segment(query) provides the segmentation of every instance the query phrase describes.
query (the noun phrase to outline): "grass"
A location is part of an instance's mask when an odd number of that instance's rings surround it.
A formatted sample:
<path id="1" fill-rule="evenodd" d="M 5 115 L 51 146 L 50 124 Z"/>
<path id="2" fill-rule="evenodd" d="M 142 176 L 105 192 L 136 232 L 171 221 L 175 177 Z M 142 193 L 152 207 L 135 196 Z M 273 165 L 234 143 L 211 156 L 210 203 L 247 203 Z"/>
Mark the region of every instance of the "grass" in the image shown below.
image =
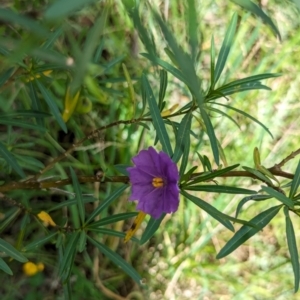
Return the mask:
<path id="1" fill-rule="evenodd" d="M 122 299 L 126 299 L 201 299 L 297 299 L 298 295 L 293 293 L 294 282 L 285 235 L 285 218 L 282 211 L 266 228 L 227 257 L 217 261 L 216 255 L 232 236 L 231 232 L 189 201 L 182 198 L 178 212 L 165 218 L 155 236 L 143 246 L 131 242 L 125 245 L 119 238 L 103 235 L 94 236 L 133 265 L 145 280 L 146 286 L 140 287 L 89 244 L 81 254 L 76 255 L 70 282 L 72 299 Z M 212 112 L 210 116 L 229 165 L 238 164 L 254 167 L 252 154 L 254 147 L 259 148 L 264 166 L 270 167 L 279 162 L 299 147 L 299 73 L 298 54 L 300 37 L 298 15 L 293 6 L 270 1 L 264 9 L 275 21 L 282 35 L 282 42 L 278 41 L 269 28 L 259 20 L 232 3 L 218 5 L 212 0 L 197 5 L 196 11 L 198 20 L 201 52 L 196 71 L 203 81 L 203 87 L 208 89 L 210 78 L 210 41 L 213 33 L 218 54 L 228 25 L 234 11 L 238 12 L 238 31 L 225 68 L 218 85 L 259 73 L 281 73 L 283 76 L 263 81 L 272 91 L 263 90 L 233 94 L 228 100 L 220 99 L 221 103 L 233 105 L 259 119 L 272 131 L 273 139 L 259 126 L 232 111 L 225 111 L 240 124 L 240 129 L 227 119 Z M 102 69 L 98 78 L 100 89 L 93 93 L 92 88 L 82 91 L 84 103 L 92 102 L 92 110 L 84 114 L 75 113 L 67 123 L 69 134 L 64 134 L 52 117 L 44 120 L 49 131 L 45 134 L 3 127 L 0 138 L 17 154 L 26 159 L 20 164 L 26 171 L 27 175 L 37 173 L 40 167 L 36 160 L 46 165 L 74 143 L 95 129 L 115 121 L 133 118 L 133 105 L 127 87 L 121 62 L 125 64 L 133 81 L 138 104 L 137 109 L 141 110 L 142 97 L 138 79 L 144 70 L 148 71 L 149 81 L 156 94 L 159 88 L 158 71 L 143 57 L 139 55 L 144 49 L 120 0 L 113 2 L 101 41 L 103 46 L 99 60 Z M 140 150 L 153 144 L 156 136 L 152 126 L 149 131 L 135 125 L 127 126 L 121 125 L 102 132 L 73 153 L 69 160 L 62 160 L 44 176 L 56 179 L 68 177 L 70 165 L 80 175 L 92 175 L 97 172 L 114 173 L 114 164 L 130 164 L 130 159 Z M 45 270 L 29 278 L 23 273 L 21 264 L 15 261 L 8 263 L 15 274 L 12 278 L 1 271 L 0 276 L 3 283 L 0 289 L 5 299 L 63 299 L 63 286 L 57 276 L 58 260 L 55 240 L 44 245 L 41 249 L 27 253 L 30 260 L 44 263 Z M 55 41 L 55 49 L 60 53 L 78 59 L 82 53 L 83 46 L 90 28 L 104 4 L 99 3 L 89 6 L 67 18 L 59 21 L 64 33 Z M 62 189 L 54 190 L 50 193 L 45 191 L 11 191 L 8 196 L 37 211 L 49 209 L 59 203 L 73 198 L 73 188 L 69 185 Z M 25 244 L 42 237 L 46 229 L 31 215 L 20 214 L 11 225 L 1 233 L 1 237 L 15 246 L 18 241 Z M 32 97 L 26 86 L 25 76 L 20 75 L 14 82 L 3 89 L 0 98 L 1 111 L 7 112 L 13 109 L 29 109 Z M 184 5 L 175 1 L 154 3 L 167 20 L 179 44 L 187 50 Z M 63 111 L 66 87 L 73 78 L 72 72 L 62 72 L 54 69 L 50 76 L 42 76 L 43 83 L 56 100 L 59 110 Z M 209 141 L 200 124 L 194 118 L 192 128 L 201 138 L 193 140 L 188 167 L 198 166 L 197 172 L 202 170 L 196 150 L 213 161 Z M 197 195 L 224 213 L 233 216 L 241 195 L 228 195 L 202 192 Z M 170 74 L 165 108 L 178 104 L 181 108 L 191 99 L 185 86 Z M 157 50 L 163 59 L 170 60 L 164 51 L 166 44 L 153 18 L 144 5 L 140 11 L 146 25 L 153 34 Z M 60 227 L 67 223 L 79 228 L 80 220 L 77 208 L 73 206 L 68 209 L 52 211 L 51 216 Z M 113 184 L 88 183 L 80 186 L 84 195 L 102 200 L 115 190 Z M 248 220 L 263 210 L 278 203 L 273 199 L 265 202 L 247 202 L 239 217 Z M 127 192 L 111 206 L 103 211 L 102 217 L 135 210 L 135 205 L 127 202 Z M 43 1 L 34 0 L 30 9 L 24 7 L 24 2 L 7 0 L 6 5 L 29 15 L 36 11 L 39 17 L 47 4 Z M 30 56 L 23 57 L 24 51 L 20 46 L 9 58 L 0 56 L 2 72 L 17 61 L 30 65 Z M 0 28 L 3 42 L 7 36 L 17 39 L 21 36 L 28 39 L 28 31 L 17 26 L 4 24 Z M 244 187 L 258 190 L 261 183 L 250 179 L 236 178 L 232 179 L 219 179 L 217 183 Z M 129 221 L 112 224 L 111 229 L 123 231 L 131 225 Z M 295 172 L 297 157 L 285 166 L 286 171 Z M 14 173 L 6 174 L 2 171 L 2 182 L 16 180 Z M 95 201 L 86 205 L 87 214 L 92 212 L 99 202 Z M 6 217 L 12 208 L 5 204 L 0 210 Z M 295 232 L 299 231 L 299 218 L 292 216 Z M 39 44 L 39 39 L 27 43 L 28 50 Z M 140 237 L 146 226 L 146 221 L 135 236 Z M 48 110 L 47 105 L 41 101 L 41 108 Z M 91 76 L 98 70 L 89 69 Z M 37 98 L 43 99 L 38 91 Z M 29 161 L 26 156 L 36 159 Z M 236 230 L 241 226 L 234 224 Z"/>

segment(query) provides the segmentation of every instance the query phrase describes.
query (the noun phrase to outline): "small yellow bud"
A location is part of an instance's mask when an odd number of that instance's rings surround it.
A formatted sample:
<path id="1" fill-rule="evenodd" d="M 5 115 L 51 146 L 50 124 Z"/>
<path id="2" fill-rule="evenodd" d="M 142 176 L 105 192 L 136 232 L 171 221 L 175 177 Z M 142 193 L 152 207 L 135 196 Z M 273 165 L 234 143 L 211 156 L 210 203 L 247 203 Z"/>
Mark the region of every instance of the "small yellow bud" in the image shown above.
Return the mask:
<path id="1" fill-rule="evenodd" d="M 23 272 L 28 276 L 33 276 L 39 272 L 43 271 L 44 269 L 44 265 L 45 264 L 41 263 L 36 264 L 32 262 L 26 262 L 23 266 Z"/>
<path id="2" fill-rule="evenodd" d="M 39 219 L 43 222 L 44 226 L 50 226 L 48 225 L 55 227 L 56 225 L 56 224 L 53 220 L 49 214 L 44 211 L 42 211 L 37 215 Z"/>

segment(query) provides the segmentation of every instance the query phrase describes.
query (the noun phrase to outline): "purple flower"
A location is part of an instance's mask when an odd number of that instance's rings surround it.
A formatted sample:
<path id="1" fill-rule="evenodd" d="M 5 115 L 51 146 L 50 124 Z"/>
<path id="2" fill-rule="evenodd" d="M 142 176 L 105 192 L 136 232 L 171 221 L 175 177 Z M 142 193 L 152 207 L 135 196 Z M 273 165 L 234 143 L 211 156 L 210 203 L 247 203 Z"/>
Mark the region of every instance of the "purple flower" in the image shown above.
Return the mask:
<path id="1" fill-rule="evenodd" d="M 132 186 L 132 193 L 129 199 L 131 201 L 138 200 L 137 209 L 149 214 L 154 218 L 159 218 L 162 213 L 170 213 L 174 212 L 178 209 L 179 201 L 179 189 L 178 185 L 179 175 L 178 169 L 176 165 L 166 153 L 162 152 L 157 153 L 153 147 L 149 147 L 149 150 L 143 150 L 136 156 L 131 159 L 136 166 L 127 168 Z"/>

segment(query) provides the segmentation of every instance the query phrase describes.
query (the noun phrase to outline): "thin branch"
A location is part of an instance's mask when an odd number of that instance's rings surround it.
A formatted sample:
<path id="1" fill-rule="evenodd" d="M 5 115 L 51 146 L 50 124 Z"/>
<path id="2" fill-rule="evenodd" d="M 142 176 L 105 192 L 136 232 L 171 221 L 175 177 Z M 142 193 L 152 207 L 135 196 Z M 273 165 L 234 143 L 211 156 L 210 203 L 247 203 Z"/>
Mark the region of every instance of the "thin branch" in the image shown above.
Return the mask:
<path id="1" fill-rule="evenodd" d="M 284 159 L 278 164 L 277 164 L 273 167 L 276 167 L 280 169 L 282 167 L 290 160 L 294 158 L 298 155 L 300 154 L 300 148 L 298 149 L 295 151 L 294 151 L 288 156 Z"/>

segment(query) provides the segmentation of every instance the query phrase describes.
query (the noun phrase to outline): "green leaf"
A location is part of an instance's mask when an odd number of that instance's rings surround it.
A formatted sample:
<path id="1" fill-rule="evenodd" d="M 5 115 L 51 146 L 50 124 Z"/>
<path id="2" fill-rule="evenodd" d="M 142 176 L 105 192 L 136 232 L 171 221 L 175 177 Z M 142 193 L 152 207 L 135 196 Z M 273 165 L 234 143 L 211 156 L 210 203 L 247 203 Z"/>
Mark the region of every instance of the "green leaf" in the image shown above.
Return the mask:
<path id="1" fill-rule="evenodd" d="M 187 190 L 198 191 L 202 191 L 214 193 L 218 193 L 237 194 L 256 194 L 257 192 L 252 190 L 241 188 L 227 186 L 219 185 L 200 185 L 192 186 L 190 185 L 184 188 Z"/>
<path id="2" fill-rule="evenodd" d="M 170 64 L 164 61 L 157 57 L 154 57 L 146 53 L 141 53 L 141 55 L 145 57 L 155 64 L 159 65 L 160 66 L 167 71 L 184 83 L 188 84 L 187 83 L 181 71 L 174 67 Z"/>
<path id="3" fill-rule="evenodd" d="M 6 273 L 10 275 L 13 275 L 13 272 L 12 271 L 3 259 L 0 257 L 0 269 L 4 271 Z"/>
<path id="4" fill-rule="evenodd" d="M 29 94 L 31 101 L 31 106 L 34 111 L 42 111 L 42 106 L 38 98 L 37 93 L 37 92 L 34 85 L 32 81 L 30 81 L 29 84 Z M 36 121 L 38 125 L 44 128 L 45 128 L 45 123 L 43 119 L 37 118 L 36 117 Z"/>
<path id="5" fill-rule="evenodd" d="M 132 266 L 126 262 L 123 258 L 113 251 L 103 244 L 98 242 L 90 237 L 88 235 L 88 240 L 96 247 L 98 248 L 101 253 L 102 253 L 107 257 L 115 264 L 119 267 L 127 274 L 137 283 L 141 285 L 142 278 Z"/>
<path id="6" fill-rule="evenodd" d="M 167 131 L 166 130 L 165 125 L 161 116 L 157 103 L 150 85 L 146 76 L 143 73 L 142 78 L 142 82 L 144 86 L 149 107 L 151 115 L 153 120 L 153 124 L 157 134 L 159 140 L 162 146 L 164 152 L 168 154 L 171 158 L 173 154 L 173 153 Z"/>
<path id="7" fill-rule="evenodd" d="M 74 259 L 77 248 L 76 248 L 80 233 L 81 232 L 77 231 L 71 234 L 67 241 L 67 244 L 65 250 L 63 254 L 63 257 L 60 263 L 59 267 L 58 276 L 65 280 L 69 277 L 71 272 Z"/>
<path id="8" fill-rule="evenodd" d="M 73 1 L 67 0 L 57 0 L 49 6 L 46 11 L 44 16 L 46 19 L 50 19 L 61 18 L 66 16 L 82 8 L 83 7 L 88 5 L 94 2 L 96 2 L 96 0 L 71 0 Z"/>
<path id="9" fill-rule="evenodd" d="M 196 177 L 191 181 L 187 183 L 188 186 L 191 185 L 201 182 L 207 181 L 215 178 L 227 173 L 232 170 L 238 167 L 239 165 L 240 164 L 236 164 L 219 170 L 212 170 L 211 172 L 200 175 Z"/>
<path id="10" fill-rule="evenodd" d="M 91 214 L 86 221 L 85 225 L 86 224 L 88 224 L 105 209 L 115 200 L 121 195 L 128 186 L 129 185 L 123 185 L 117 189 L 105 199 L 104 200 Z"/>
<path id="11" fill-rule="evenodd" d="M 84 48 L 81 55 L 76 68 L 76 74 L 72 83 L 70 89 L 71 94 L 75 94 L 80 87 L 86 74 L 87 69 L 89 65 L 92 60 L 94 53 L 99 43 L 100 38 L 103 34 L 108 14 L 110 7 L 109 2 L 107 2 L 104 7 L 100 16 L 96 20 L 92 28 L 88 32 L 85 43 Z M 73 4 L 73 1 L 69 2 Z"/>
<path id="12" fill-rule="evenodd" d="M 186 198 L 190 200 L 199 207 L 205 211 L 212 217 L 214 218 L 230 230 L 234 232 L 234 228 L 232 224 L 227 219 L 227 215 L 224 214 L 208 203 L 197 197 L 193 196 L 189 194 L 184 190 L 181 190 L 180 193 Z"/>
<path id="13" fill-rule="evenodd" d="M 211 42 L 210 55 L 210 59 L 211 71 L 210 69 L 211 75 L 210 73 L 211 77 L 211 85 L 210 89 L 213 89 L 215 81 L 216 81 L 215 76 L 215 50 L 214 37 L 212 34 Z"/>
<path id="14" fill-rule="evenodd" d="M 36 118 L 43 118 L 51 116 L 51 114 L 44 112 L 36 110 L 16 110 L 12 112 L 4 112 L 0 113 L 0 117 L 1 119 L 6 118 L 16 118 L 20 117 L 29 118 L 33 117 Z"/>
<path id="15" fill-rule="evenodd" d="M 152 237 L 159 227 L 166 214 L 164 212 L 159 219 L 153 219 L 155 218 L 151 217 L 142 236 L 140 240 L 140 245 L 142 245 L 144 244 Z"/>
<path id="16" fill-rule="evenodd" d="M 125 238 L 126 234 L 127 233 L 116 231 L 111 229 L 100 227 L 96 228 L 88 228 L 90 231 L 95 232 L 99 234 L 108 235 L 123 238 Z M 133 237 L 129 240 L 136 242 L 140 242 L 139 241 L 137 238 Z"/>
<path id="17" fill-rule="evenodd" d="M 57 105 L 55 101 L 50 93 L 50 91 L 46 89 L 42 83 L 38 80 L 35 81 L 35 82 L 46 102 L 54 116 L 60 126 L 65 133 L 67 133 L 67 128 L 65 123 L 64 122 L 60 113 Z"/>
<path id="18" fill-rule="evenodd" d="M 72 167 L 70 167 L 70 171 L 75 195 L 77 201 L 77 205 L 81 222 L 82 226 L 84 224 L 85 218 L 85 207 L 82 195 L 81 188 L 76 175 Z"/>
<path id="19" fill-rule="evenodd" d="M 35 250 L 36 249 L 50 241 L 58 234 L 58 232 L 54 232 L 42 238 L 39 238 L 35 240 L 31 243 L 27 245 L 22 249 L 24 252 L 29 251 Z"/>
<path id="20" fill-rule="evenodd" d="M 228 28 L 219 53 L 216 65 L 215 72 L 215 80 L 213 86 L 216 84 L 224 68 L 229 53 L 232 45 L 233 43 L 233 39 L 235 34 L 237 23 L 237 15 L 238 14 L 234 13 Z"/>
<path id="21" fill-rule="evenodd" d="M 0 224 L 0 232 L 1 234 L 3 230 L 5 230 L 8 225 L 10 225 L 19 214 L 21 211 L 21 209 L 19 208 L 13 207 L 15 208 L 11 208 L 13 209 L 5 213 L 5 217 L 3 221 Z"/>
<path id="22" fill-rule="evenodd" d="M 262 20 L 271 28 L 271 29 L 275 35 L 279 37 L 280 41 L 281 40 L 281 36 L 279 31 L 275 25 L 270 17 L 264 13 L 264 11 L 257 5 L 249 0 L 230 0 L 233 2 L 239 5 L 243 8 L 263 19 Z"/>
<path id="23" fill-rule="evenodd" d="M 164 70 L 160 70 L 160 84 L 159 95 L 159 99 L 158 106 L 160 110 L 162 106 L 162 105 L 165 95 L 168 83 L 168 73 Z"/>
<path id="24" fill-rule="evenodd" d="M 4 240 L 0 238 L 0 252 L 4 252 L 5 253 L 10 257 L 18 261 L 23 263 L 28 261 L 28 259 L 22 254 L 12 246 Z"/>
<path id="25" fill-rule="evenodd" d="M 282 75 L 281 73 L 262 73 L 264 74 L 260 74 L 251 76 L 241 79 L 236 80 L 232 82 L 226 84 L 220 87 L 213 92 L 222 92 L 227 89 L 231 88 L 235 88 L 240 86 L 252 83 L 259 83 L 260 80 L 264 80 L 265 79 L 278 77 Z"/>
<path id="26" fill-rule="evenodd" d="M 44 28 L 41 24 L 34 20 L 23 15 L 15 13 L 15 12 L 9 9 L 0 9 L 0 20 L 6 23 L 18 24 L 21 28 L 29 30 L 29 31 L 38 36 L 42 38 L 44 38 L 49 34 L 48 30 Z"/>
<path id="27" fill-rule="evenodd" d="M 184 151 L 182 156 L 180 168 L 179 172 L 180 176 L 181 179 L 183 175 L 184 174 L 189 161 L 190 145 L 190 135 L 189 138 L 186 139 L 185 143 L 185 147 L 184 149 L 188 151 Z"/>
<path id="28" fill-rule="evenodd" d="M 174 154 L 172 158 L 172 160 L 176 163 L 179 161 L 184 152 L 188 152 L 187 155 L 188 155 L 190 149 L 185 146 L 189 144 L 190 136 L 191 125 L 192 117 L 192 112 L 189 112 L 183 117 L 178 129 L 176 136 L 176 144 Z"/>
<path id="29" fill-rule="evenodd" d="M 242 111 L 234 107 L 227 105 L 215 102 L 214 104 L 222 106 L 235 111 L 239 113 L 252 120 L 258 124 L 266 130 L 266 132 L 268 132 L 273 139 L 273 135 L 272 134 L 266 126 L 262 123 L 250 115 L 248 114 L 244 111 Z"/>
<path id="30" fill-rule="evenodd" d="M 289 211 L 287 207 L 285 207 L 284 210 L 285 215 L 286 219 L 286 233 L 288 245 L 289 250 L 294 274 L 294 277 L 295 293 L 298 291 L 299 287 L 300 273 L 299 262 L 299 258 L 297 245 L 296 238 L 292 222 L 289 215 Z"/>
<path id="31" fill-rule="evenodd" d="M 198 35 L 199 31 L 198 26 L 199 22 L 197 20 L 197 12 L 195 2 L 195 0 L 188 0 L 187 12 L 186 16 L 186 20 L 188 31 L 188 40 L 191 51 L 192 60 L 196 63 L 197 54 L 199 47 Z"/>
<path id="32" fill-rule="evenodd" d="M 244 166 L 242 168 L 252 174 L 259 178 L 265 182 L 271 185 L 272 186 L 273 184 L 271 180 L 269 178 L 259 171 L 255 169 Z"/>
<path id="33" fill-rule="evenodd" d="M 204 98 L 202 94 L 200 81 L 196 74 L 196 73 L 192 59 L 187 53 L 185 53 L 181 46 L 179 46 L 174 36 L 168 27 L 165 22 L 158 13 L 153 11 L 155 19 L 160 27 L 163 34 L 167 42 L 169 47 L 173 53 L 175 58 L 178 65 L 192 94 L 197 100 L 197 102 L 203 104 Z"/>
<path id="34" fill-rule="evenodd" d="M 217 165 L 219 165 L 219 153 L 218 144 L 214 129 L 208 115 L 203 107 L 199 106 L 201 112 L 201 115 L 207 131 L 207 135 L 208 135 L 213 153 L 214 159 Z M 199 103 L 197 104 L 199 105 Z"/>
<path id="35" fill-rule="evenodd" d="M 66 201 L 64 201 L 62 202 L 54 206 L 53 206 L 46 211 L 50 212 L 59 209 L 63 207 L 68 207 L 72 205 L 76 205 L 77 204 L 77 200 L 75 199 L 70 199 Z M 84 203 L 89 203 L 97 201 L 98 200 L 91 196 L 87 196 L 82 198 Z"/>
<path id="36" fill-rule="evenodd" d="M 78 245 L 78 252 L 82 253 L 86 248 L 86 246 L 87 234 L 85 230 L 82 230 L 81 229 L 80 234 Z"/>
<path id="37" fill-rule="evenodd" d="M 44 132 L 47 130 L 45 128 L 38 125 L 32 124 L 25 122 L 23 122 L 17 119 L 9 119 L 3 118 L 1 119 L 0 120 L 0 124 L 8 125 L 11 126 L 15 126 L 17 127 L 29 129 L 36 130 Z"/>
<path id="38" fill-rule="evenodd" d="M 299 160 L 294 177 L 292 181 L 292 184 L 290 189 L 289 198 L 292 199 L 295 195 L 299 186 L 300 182 L 300 160 Z"/>
<path id="39" fill-rule="evenodd" d="M 8 151 L 4 145 L 0 142 L 0 154 L 4 159 L 11 167 L 21 178 L 25 178 L 26 176 L 24 172 L 21 168 L 12 154 Z"/>
<path id="40" fill-rule="evenodd" d="M 221 250 L 218 254 L 216 258 L 220 259 L 226 256 L 232 252 L 263 228 L 274 218 L 282 207 L 282 205 L 277 205 L 279 206 L 272 207 L 261 213 L 249 221 L 259 227 L 255 228 L 257 227 L 242 226 L 242 228 L 238 230 L 235 234 L 227 243 Z"/>
<path id="41" fill-rule="evenodd" d="M 263 201 L 271 198 L 270 196 L 264 195 L 251 195 L 253 196 L 248 196 L 243 198 L 239 203 L 236 210 L 236 214 L 235 217 L 237 217 L 240 211 L 245 203 L 251 200 L 256 201 Z"/>
<path id="42" fill-rule="evenodd" d="M 289 207 L 289 208 L 293 208 L 294 207 L 294 203 L 291 199 L 287 197 L 283 194 L 277 191 L 270 187 L 262 186 L 262 190 L 265 191 L 265 192 L 278 200 Z"/>
<path id="43" fill-rule="evenodd" d="M 132 218 L 138 215 L 138 212 L 131 212 L 127 213 L 122 213 L 118 214 L 103 218 L 100 220 L 92 223 L 85 227 L 88 229 L 94 228 L 98 228 L 98 227 L 114 223 Z"/>
<path id="44" fill-rule="evenodd" d="M 0 75 L 0 87 L 2 87 L 11 76 L 13 73 L 15 69 L 16 68 L 12 67 L 8 69 Z"/>

